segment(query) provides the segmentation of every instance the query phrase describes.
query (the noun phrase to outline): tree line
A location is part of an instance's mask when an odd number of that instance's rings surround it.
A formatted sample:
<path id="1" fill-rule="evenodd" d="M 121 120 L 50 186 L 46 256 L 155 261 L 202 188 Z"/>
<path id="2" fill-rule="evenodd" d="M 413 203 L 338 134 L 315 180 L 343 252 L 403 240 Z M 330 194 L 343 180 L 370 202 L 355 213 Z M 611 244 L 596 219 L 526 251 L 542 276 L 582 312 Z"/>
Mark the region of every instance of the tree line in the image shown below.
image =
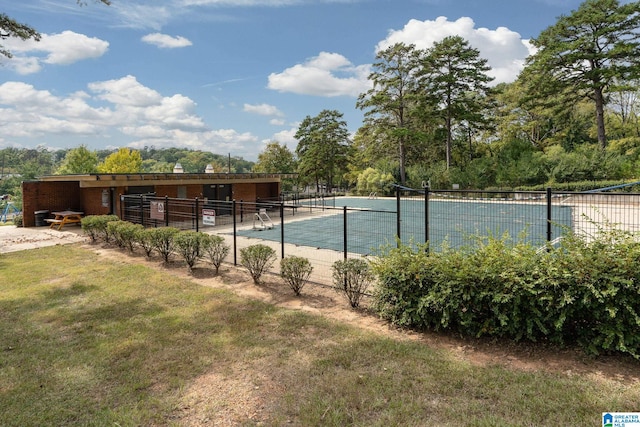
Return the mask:
<path id="1" fill-rule="evenodd" d="M 176 148 L 168 148 L 160 149 L 152 147 L 146 147 L 141 150 L 122 148 L 115 150 L 90 150 L 85 145 L 76 148 L 51 151 L 42 146 L 35 149 L 0 148 L 0 194 L 7 194 L 19 199 L 21 194 L 21 182 L 48 175 L 106 173 L 172 173 L 175 165 L 179 162 L 185 173 L 203 173 L 208 165 L 212 166 L 214 172 L 247 173 L 253 171 L 254 163 L 237 156 L 226 156 L 205 151 Z"/>
<path id="2" fill-rule="evenodd" d="M 274 141 L 260 154 L 256 167 L 264 171 L 299 172 L 302 184 L 352 187 L 382 191 L 389 180 L 416 187 L 427 181 L 435 188 L 447 188 L 456 183 L 462 188 L 501 188 L 530 187 L 580 181 L 629 180 L 640 177 L 640 129 L 638 117 L 638 97 L 640 65 L 640 2 L 621 4 L 616 0 L 586 0 L 571 14 L 560 17 L 531 42 L 535 50 L 514 83 L 493 85 L 488 62 L 461 36 L 448 36 L 428 49 L 418 49 L 413 45 L 395 44 L 378 53 L 370 75 L 371 89 L 359 96 L 356 106 L 364 112 L 365 120 L 354 136 L 350 135 L 339 111 L 325 110 L 313 117 L 307 115 L 295 136 L 299 144 L 294 152 Z"/>

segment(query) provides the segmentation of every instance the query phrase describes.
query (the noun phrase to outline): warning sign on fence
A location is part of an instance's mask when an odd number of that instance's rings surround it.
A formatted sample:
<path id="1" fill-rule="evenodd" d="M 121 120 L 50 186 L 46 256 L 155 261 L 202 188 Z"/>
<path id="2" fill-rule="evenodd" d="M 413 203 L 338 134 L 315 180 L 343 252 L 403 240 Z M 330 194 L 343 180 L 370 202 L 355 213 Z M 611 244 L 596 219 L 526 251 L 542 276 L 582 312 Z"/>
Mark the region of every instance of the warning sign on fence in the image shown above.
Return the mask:
<path id="1" fill-rule="evenodd" d="M 215 226 L 215 210 L 213 209 L 203 209 L 202 212 L 203 220 L 203 224 L 206 225 L 210 225 Z"/>
<path id="2" fill-rule="evenodd" d="M 151 201 L 150 204 L 150 217 L 151 219 L 160 220 L 164 220 L 165 218 L 165 207 L 163 202 L 155 201 Z"/>

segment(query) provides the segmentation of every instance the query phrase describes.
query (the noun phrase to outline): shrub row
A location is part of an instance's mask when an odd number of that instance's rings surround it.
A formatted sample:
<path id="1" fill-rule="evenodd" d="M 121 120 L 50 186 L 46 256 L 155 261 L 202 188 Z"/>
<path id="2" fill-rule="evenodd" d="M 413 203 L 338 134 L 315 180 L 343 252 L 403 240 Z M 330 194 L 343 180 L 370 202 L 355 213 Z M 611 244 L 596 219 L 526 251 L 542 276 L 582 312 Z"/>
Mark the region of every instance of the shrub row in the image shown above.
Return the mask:
<path id="1" fill-rule="evenodd" d="M 165 262 L 169 262 L 172 255 L 179 254 L 191 271 L 198 260 L 205 259 L 214 266 L 218 275 L 220 265 L 231 250 L 222 237 L 194 231 L 184 231 L 171 227 L 145 228 L 141 225 L 119 220 L 115 215 L 94 215 L 84 217 L 81 223 L 84 233 L 90 237 L 92 242 L 100 240 L 134 251 L 136 247 L 141 247 L 149 258 L 155 250 Z M 358 258 L 335 262 L 333 266 L 335 287 L 337 291 L 344 294 L 352 307 L 358 307 L 361 299 L 364 295 L 372 277 L 368 263 Z M 247 269 L 255 284 L 259 284 L 263 274 L 271 268 L 277 257 L 274 249 L 262 244 L 256 244 L 240 250 L 240 264 Z M 313 269 L 309 261 L 304 257 L 290 256 L 280 260 L 280 275 L 296 295 L 300 295 L 302 289 L 308 281 Z"/>
<path id="2" fill-rule="evenodd" d="M 598 188 L 605 188 L 630 184 L 630 181 L 614 180 L 609 180 L 607 181 L 584 181 L 563 183 L 543 184 L 532 186 L 521 186 L 514 189 L 516 191 L 546 191 L 546 187 L 550 187 L 555 191 L 579 192 L 592 190 Z M 636 184 L 618 188 L 616 192 L 636 192 L 640 191 L 640 185 Z"/>
<path id="3" fill-rule="evenodd" d="M 506 337 L 517 340 L 546 341 L 559 344 L 577 344 L 591 354 L 609 351 L 619 351 L 640 358 L 640 268 L 640 243 L 630 234 L 608 229 L 591 241 L 571 234 L 563 239 L 558 247 L 549 246 L 546 251 L 540 251 L 528 244 L 512 244 L 507 237 L 481 239 L 472 247 L 455 251 L 444 248 L 442 252 L 428 254 L 424 246 L 387 249 L 372 267 L 380 282 L 373 300 L 375 307 L 381 316 L 396 324 L 409 327 L 452 331 L 477 337 L 483 336 Z"/>
<path id="4" fill-rule="evenodd" d="M 101 240 L 107 243 L 115 243 L 118 247 L 126 248 L 133 252 L 136 247 L 141 247 L 149 258 L 155 250 L 165 262 L 169 262 L 172 255 L 177 254 L 184 259 L 190 270 L 199 259 L 205 259 L 214 266 L 217 274 L 220 266 L 230 249 L 222 237 L 193 231 L 184 231 L 171 227 L 145 228 L 141 225 L 119 220 L 116 215 L 94 215 L 83 217 L 81 224 L 84 233 L 89 236 L 92 242 Z"/>

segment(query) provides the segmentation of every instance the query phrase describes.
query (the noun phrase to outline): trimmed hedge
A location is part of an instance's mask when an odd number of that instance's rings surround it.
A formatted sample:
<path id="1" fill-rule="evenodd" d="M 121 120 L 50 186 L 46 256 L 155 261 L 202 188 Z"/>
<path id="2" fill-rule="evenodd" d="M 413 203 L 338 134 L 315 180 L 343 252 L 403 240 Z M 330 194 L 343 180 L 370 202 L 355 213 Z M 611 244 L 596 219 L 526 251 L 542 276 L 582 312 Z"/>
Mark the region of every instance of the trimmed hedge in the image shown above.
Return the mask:
<path id="1" fill-rule="evenodd" d="M 114 221 L 119 221 L 119 218 L 115 215 L 89 215 L 81 218 L 81 227 L 84 233 L 89 236 L 92 242 L 96 242 L 97 240 L 102 239 L 109 244 L 111 236 L 107 228 L 107 223 Z"/>
<path id="2" fill-rule="evenodd" d="M 180 254 L 187 264 L 190 271 L 193 270 L 194 265 L 202 256 L 203 243 L 205 234 L 201 232 L 190 230 L 182 231 L 176 234 L 174 238 L 175 240 L 175 251 Z"/>
<path id="3" fill-rule="evenodd" d="M 247 269 L 253 280 L 254 284 L 260 284 L 260 277 L 272 266 L 276 259 L 276 252 L 270 247 L 263 244 L 255 244 L 242 249 L 240 249 L 240 264 Z"/>
<path id="4" fill-rule="evenodd" d="M 617 186 L 625 184 L 629 184 L 636 181 L 629 181 L 614 180 L 610 181 L 586 181 L 562 183 L 543 184 L 532 186 L 524 186 L 516 187 L 513 191 L 546 191 L 546 187 L 550 187 L 555 191 L 582 192 L 601 188 L 605 188 Z M 616 192 L 640 192 L 640 184 L 632 185 L 616 189 Z"/>
<path id="5" fill-rule="evenodd" d="M 464 335 L 506 337 L 516 340 L 547 341 L 561 345 L 576 344 L 591 354 L 612 351 L 626 353 L 640 359 L 640 271 L 640 242 L 631 234 L 610 230 L 603 233 L 591 242 L 570 234 L 559 245 L 540 252 L 528 244 L 510 244 L 508 237 L 480 239 L 474 247 L 456 251 L 450 250 L 428 254 L 423 246 L 388 249 L 372 266 L 380 283 L 374 297 L 374 306 L 380 315 L 395 324 L 408 327 L 455 331 Z"/>
<path id="6" fill-rule="evenodd" d="M 216 275 L 219 275 L 219 269 L 223 261 L 230 251 L 230 246 L 227 245 L 221 236 L 205 234 L 203 238 L 202 245 L 203 256 L 207 258 L 210 263 L 214 266 Z"/>
<path id="7" fill-rule="evenodd" d="M 295 295 L 299 296 L 303 287 L 307 282 L 313 270 L 313 267 L 307 258 L 296 256 L 290 256 L 283 258 L 280 262 L 280 274 L 283 279 L 290 287 L 293 291 Z"/>

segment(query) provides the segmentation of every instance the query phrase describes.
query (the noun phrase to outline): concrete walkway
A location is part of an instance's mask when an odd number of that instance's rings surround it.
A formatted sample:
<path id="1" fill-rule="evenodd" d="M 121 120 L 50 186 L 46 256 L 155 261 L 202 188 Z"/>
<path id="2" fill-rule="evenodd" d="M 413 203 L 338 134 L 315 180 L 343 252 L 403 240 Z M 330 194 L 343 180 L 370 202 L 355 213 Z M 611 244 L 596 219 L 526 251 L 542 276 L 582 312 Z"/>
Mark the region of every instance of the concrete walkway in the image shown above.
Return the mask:
<path id="1" fill-rule="evenodd" d="M 47 246 L 68 244 L 72 243 L 89 241 L 79 226 L 72 226 L 66 227 L 61 231 L 55 230 L 48 227 L 32 227 L 28 228 L 9 225 L 0 225 L 0 253 L 5 253 L 31 249 Z"/>

